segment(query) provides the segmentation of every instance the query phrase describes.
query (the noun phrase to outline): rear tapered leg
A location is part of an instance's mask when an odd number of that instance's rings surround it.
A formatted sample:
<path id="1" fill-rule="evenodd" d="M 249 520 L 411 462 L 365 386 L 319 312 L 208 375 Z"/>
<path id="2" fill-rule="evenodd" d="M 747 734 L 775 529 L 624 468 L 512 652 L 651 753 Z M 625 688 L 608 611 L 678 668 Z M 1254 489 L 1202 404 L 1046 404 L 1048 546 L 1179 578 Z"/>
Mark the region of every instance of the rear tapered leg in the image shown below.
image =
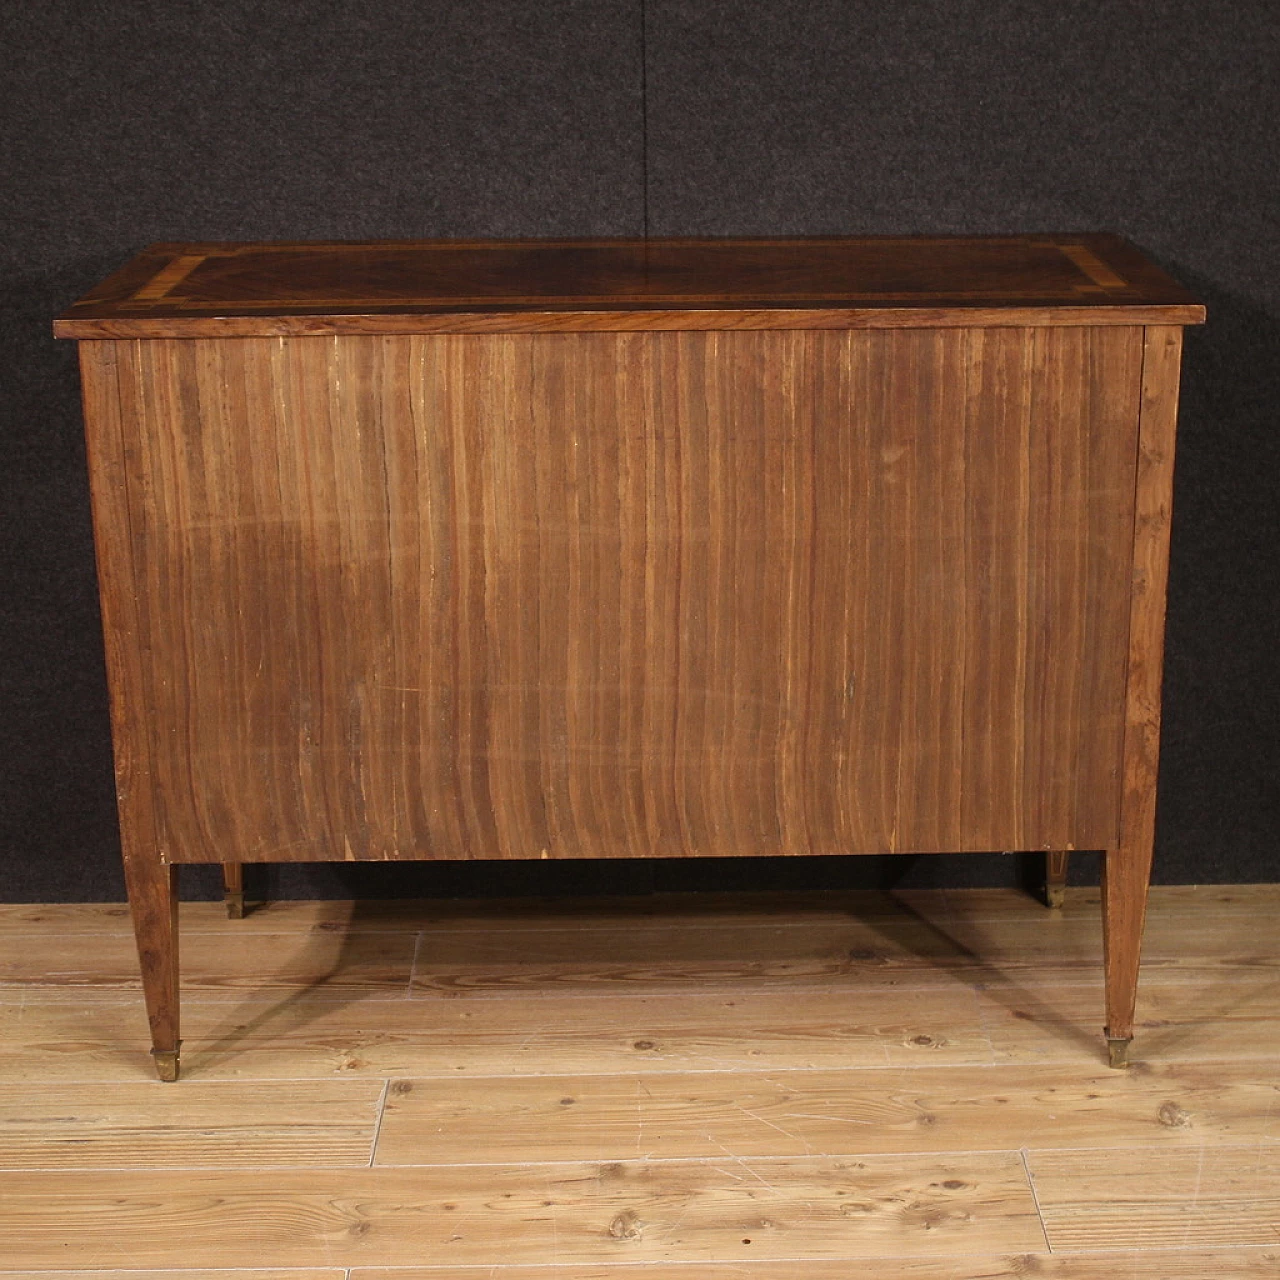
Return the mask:
<path id="1" fill-rule="evenodd" d="M 228 919 L 242 919 L 245 913 L 244 896 L 243 864 L 231 862 L 222 863 L 223 871 L 224 897 Z"/>
<path id="2" fill-rule="evenodd" d="M 1045 899 L 1047 907 L 1057 909 L 1064 905 L 1069 859 L 1069 853 L 1065 851 L 1050 851 L 1045 854 Z"/>
<path id="3" fill-rule="evenodd" d="M 151 1030 L 152 1052 L 159 1079 L 173 1082 L 178 1077 L 180 1044 L 179 1013 L 178 886 L 177 867 L 163 864 L 158 859 L 134 857 L 125 860 L 125 876 L 137 943 L 145 1001 Z"/>

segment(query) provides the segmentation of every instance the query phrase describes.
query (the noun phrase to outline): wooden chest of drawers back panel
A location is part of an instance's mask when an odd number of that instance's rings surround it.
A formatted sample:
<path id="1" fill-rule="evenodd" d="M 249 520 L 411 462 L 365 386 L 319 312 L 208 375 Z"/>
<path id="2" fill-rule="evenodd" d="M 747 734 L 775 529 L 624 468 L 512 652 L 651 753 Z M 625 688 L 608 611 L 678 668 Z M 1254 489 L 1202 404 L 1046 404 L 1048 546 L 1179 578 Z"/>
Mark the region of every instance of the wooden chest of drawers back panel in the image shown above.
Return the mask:
<path id="1" fill-rule="evenodd" d="M 151 711 L 123 725 L 145 770 L 159 849 L 168 861 L 272 860 L 727 855 L 1109 847 L 1117 838 L 1143 329 L 1124 325 L 1020 328 L 361 336 L 122 341 L 85 344 L 90 395 L 132 406 L 127 515 L 141 641 L 128 700 Z"/>

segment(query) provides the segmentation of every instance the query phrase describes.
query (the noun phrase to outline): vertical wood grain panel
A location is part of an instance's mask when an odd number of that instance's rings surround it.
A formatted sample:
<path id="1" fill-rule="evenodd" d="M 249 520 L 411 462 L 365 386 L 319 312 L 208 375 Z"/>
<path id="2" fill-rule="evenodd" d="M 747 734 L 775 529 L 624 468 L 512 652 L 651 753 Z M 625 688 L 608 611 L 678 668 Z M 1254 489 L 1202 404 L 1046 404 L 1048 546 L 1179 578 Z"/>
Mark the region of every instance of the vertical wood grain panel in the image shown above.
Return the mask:
<path id="1" fill-rule="evenodd" d="M 152 669 L 136 641 L 150 632 L 149 608 L 155 603 L 147 593 L 135 590 L 142 553 L 132 523 L 143 504 L 130 492 L 130 476 L 137 466 L 137 398 L 140 382 L 135 366 L 140 343 L 86 341 L 78 345 L 97 566 L 110 696 L 114 768 L 124 858 L 150 856 L 156 843 L 151 756 L 146 717 L 137 713 L 152 702 L 148 681 Z"/>
<path id="2" fill-rule="evenodd" d="M 1056 330 L 982 330 L 969 333 L 967 456 L 968 483 L 964 819 L 966 838 L 986 848 L 1103 848 L 1114 842 L 1118 812 L 1127 598 L 1127 562 L 1141 364 L 1141 330 L 1060 329 Z"/>
<path id="3" fill-rule="evenodd" d="M 1030 517 L 1029 450 L 1032 349 L 1026 331 L 994 329 L 971 332 L 965 386 L 966 476 L 975 480 L 966 486 L 966 615 L 962 641 L 965 659 L 964 765 L 962 826 L 987 848 L 999 847 L 1004 833 L 1015 836 L 1025 805 L 1025 723 L 1020 714 L 1027 697 L 1026 649 L 1015 643 L 1005 646 L 1005 637 L 1026 636 L 1028 624 L 1026 533 Z M 1019 847 L 1016 837 L 1006 847 Z"/>
<path id="4" fill-rule="evenodd" d="M 894 424 L 894 436 L 878 460 L 890 487 L 877 518 L 885 561 L 902 564 L 898 596 L 905 611 L 901 631 L 889 641 L 895 650 L 881 676 L 887 681 L 900 680 L 903 692 L 893 849 L 944 849 L 963 845 L 959 816 L 962 749 L 961 697 L 968 655 L 955 644 L 963 629 L 966 472 L 963 441 L 952 398 L 963 377 L 963 354 L 968 334 L 923 330 L 891 344 L 882 362 L 892 373 L 884 402 Z"/>
<path id="5" fill-rule="evenodd" d="M 1116 830 L 1141 330 L 1084 328 L 468 335 L 160 341 L 122 346 L 137 466 L 126 503 L 137 550 L 141 684 L 149 687 L 159 845 L 173 860 L 641 856 L 924 851 L 1107 845 Z"/>

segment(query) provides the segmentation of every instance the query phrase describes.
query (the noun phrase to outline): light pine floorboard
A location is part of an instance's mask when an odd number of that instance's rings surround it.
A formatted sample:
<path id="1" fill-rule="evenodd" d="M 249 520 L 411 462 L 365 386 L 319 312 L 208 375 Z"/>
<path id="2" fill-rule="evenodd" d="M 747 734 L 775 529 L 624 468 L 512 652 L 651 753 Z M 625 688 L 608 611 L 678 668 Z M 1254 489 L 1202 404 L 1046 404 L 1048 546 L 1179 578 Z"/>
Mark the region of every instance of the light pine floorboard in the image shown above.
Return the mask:
<path id="1" fill-rule="evenodd" d="M 428 1001 L 247 1000 L 236 1004 L 190 999 L 183 1003 L 185 1080 L 292 1077 L 531 1074 L 710 1071 L 748 1067 L 777 1070 L 912 1065 L 930 1061 L 990 1063 L 994 1056 L 978 992 L 869 990 L 852 1002 L 847 994 L 808 991 L 802 1000 L 765 991 L 633 994 L 618 1000 L 558 996 L 477 998 Z M 145 1019 L 138 998 L 122 1003 L 27 1000 L 0 1004 L 0 1080 L 29 1079 L 35 1054 L 45 1074 L 70 1079 L 116 1080 L 146 1072 Z M 1084 1026 L 1097 1019 L 1099 992 L 1089 991 Z M 1098 1051 L 1093 1033 L 1079 1033 L 1090 1051 Z M 1073 1032 L 1057 1023 L 1065 1040 Z"/>
<path id="2" fill-rule="evenodd" d="M 236 1266 L 298 1266 L 328 1263 L 383 1265 L 592 1262 L 713 1261 L 752 1253 L 768 1258 L 868 1258 L 905 1253 L 935 1257 L 976 1251 L 984 1241 L 995 1253 L 1041 1249 L 1045 1239 L 1020 1157 L 1012 1152 L 957 1156 L 870 1156 L 848 1159 L 661 1161 L 432 1166 L 354 1171 L 190 1172 L 180 1179 L 153 1173 L 0 1175 L 8 1249 L 33 1267 L 58 1265 L 65 1256 L 44 1207 L 56 1198 L 63 1215 L 88 1227 L 80 1246 L 87 1268 L 172 1265 L 178 1254 L 196 1263 Z"/>
<path id="3" fill-rule="evenodd" d="M 106 1273 L 91 1273 L 95 1275 L 109 1276 L 111 1280 L 345 1280 L 347 1270 L 340 1268 L 315 1268 L 265 1269 L 261 1268 L 227 1269 L 196 1268 L 192 1269 L 119 1269 Z M 6 1280 L 85 1280 L 87 1272 L 76 1270 L 0 1271 Z"/>
<path id="4" fill-rule="evenodd" d="M 348 935 L 340 929 L 266 933 L 259 930 L 236 935 L 216 931 L 188 930 L 182 936 L 183 993 L 194 998 L 234 1000 L 251 993 L 288 999 L 347 1000 L 354 998 L 401 998 L 407 991 L 416 939 L 412 933 L 360 931 Z M 61 1000 L 80 1005 L 89 996 L 141 992 L 136 952 L 127 926 L 107 932 L 48 931 L 58 941 L 54 955 L 42 950 L 32 932 L 26 929 L 9 934 L 0 926 L 0 1001 L 19 1000 L 28 995 L 49 1002 Z"/>
<path id="5" fill-rule="evenodd" d="M 1094 1280 L 1280 1276 L 1280 960 L 1272 928 L 1280 886 L 1153 889 L 1132 1070 L 1104 1067 L 1097 890 L 1072 891 L 1061 914 L 1011 891 L 671 896 L 527 903 L 277 903 L 232 923 L 215 903 L 184 905 L 184 1080 L 173 1086 L 153 1081 L 127 912 L 120 906 L 0 906 L 0 1280 L 26 1276 L 165 1280 L 363 1280 L 722 1280 L 844 1280 L 860 1272 L 880 1280 Z"/>
<path id="6" fill-rule="evenodd" d="M 1089 1248 L 1093 1242 L 1181 1248 L 1227 1244 L 1280 1245 L 1280 1147 L 1264 1143 L 1170 1151 L 1136 1150 L 1121 1164 L 1100 1151 L 1049 1151 L 1029 1153 L 1028 1161 L 1051 1245 L 1064 1250 Z"/>
<path id="7" fill-rule="evenodd" d="M 864 1262 L 851 1272 L 850 1261 L 815 1260 L 718 1261 L 712 1264 L 646 1264 L 628 1271 L 614 1264 L 511 1266 L 479 1265 L 335 1269 L 118 1270 L 90 1273 L 105 1280 L 498 1280 L 626 1280 L 633 1275 L 648 1280 L 852 1280 L 860 1273 L 873 1275 L 875 1280 L 1207 1280 L 1255 1280 L 1275 1276 L 1280 1265 L 1280 1247 L 1151 1251 L 1110 1250 L 1080 1255 L 1031 1254 L 953 1258 L 876 1258 L 873 1273 Z M 0 1271 L 6 1280 L 84 1280 L 90 1272 L 41 1270 L 20 1272 Z"/>
<path id="8" fill-rule="evenodd" d="M 974 1257 L 941 1260 L 933 1258 L 876 1258 L 872 1267 L 863 1262 L 852 1269 L 849 1262 L 778 1260 L 764 1262 L 726 1261 L 713 1264 L 652 1265 L 635 1274 L 643 1280 L 857 1280 L 861 1276 L 871 1280 L 1221 1280 L 1248 1280 L 1275 1276 L 1280 1265 L 1280 1247 L 1164 1252 L 1107 1251 L 1075 1256 L 1035 1254 Z M 475 1268 L 354 1268 L 350 1280 L 625 1280 L 629 1273 L 605 1266 L 504 1267 L 493 1273 Z"/>
<path id="9" fill-rule="evenodd" d="M 702 1158 L 865 1153 L 887 1154 L 1054 1148 L 1130 1149 L 1135 1147 L 1197 1149 L 1205 1144 L 1276 1143 L 1280 1138 L 1280 1098 L 1275 1081 L 1258 1080 L 1257 1063 L 1147 1066 L 1123 1074 L 1102 1066 L 1070 1075 L 1056 1066 L 1031 1066 L 1007 1073 L 967 1066 L 777 1073 L 721 1073 L 391 1082 L 385 1105 L 376 1160 L 380 1165 L 447 1161 L 460 1142 L 474 1159 Z"/>
<path id="10" fill-rule="evenodd" d="M 187 1081 L 181 1091 L 148 1081 L 66 1084 L 41 1082 L 0 1085 L 0 1169 L 102 1169 L 276 1166 L 367 1166 L 371 1157 L 383 1091 L 380 1080 L 357 1081 L 293 1081 L 288 1088 L 250 1089 L 238 1083 Z"/>

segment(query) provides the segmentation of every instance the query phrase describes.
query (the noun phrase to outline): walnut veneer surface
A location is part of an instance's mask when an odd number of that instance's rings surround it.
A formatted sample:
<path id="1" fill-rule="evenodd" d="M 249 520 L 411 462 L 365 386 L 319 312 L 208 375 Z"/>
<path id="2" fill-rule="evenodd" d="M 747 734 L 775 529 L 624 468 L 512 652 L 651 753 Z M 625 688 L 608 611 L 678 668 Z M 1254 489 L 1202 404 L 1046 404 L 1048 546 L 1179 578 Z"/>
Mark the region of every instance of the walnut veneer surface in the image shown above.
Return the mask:
<path id="1" fill-rule="evenodd" d="M 1108 851 L 1112 1039 L 1126 1039 L 1154 816 L 1161 636 L 1180 329 L 1204 314 L 1186 293 L 1115 236 L 929 240 L 684 241 L 154 246 L 56 322 L 81 348 L 125 854 L 145 936 L 171 931 L 169 868 L 187 862 L 426 858 L 653 857 L 1097 848 Z M 175 988 L 164 942 L 142 948 L 159 963 L 158 990 Z"/>

